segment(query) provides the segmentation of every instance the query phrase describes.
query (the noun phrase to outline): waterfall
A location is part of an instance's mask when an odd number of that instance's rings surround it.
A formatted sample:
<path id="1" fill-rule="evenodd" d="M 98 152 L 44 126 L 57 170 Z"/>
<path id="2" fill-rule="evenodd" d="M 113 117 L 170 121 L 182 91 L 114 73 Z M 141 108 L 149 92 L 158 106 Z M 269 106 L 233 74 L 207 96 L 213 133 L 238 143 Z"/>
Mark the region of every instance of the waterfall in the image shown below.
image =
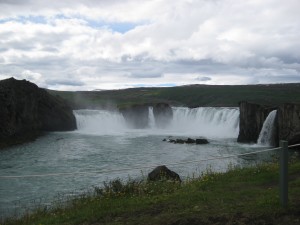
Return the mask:
<path id="1" fill-rule="evenodd" d="M 109 134 L 107 135 L 123 133 L 122 132 L 126 129 L 126 122 L 122 115 L 120 113 L 112 111 L 102 110 L 76 110 L 73 112 L 76 118 L 76 121 L 78 130 L 82 133 L 100 135 L 104 135 Z"/>
<path id="2" fill-rule="evenodd" d="M 274 126 L 277 110 L 272 110 L 274 111 L 271 111 L 264 122 L 263 126 L 259 135 L 257 142 L 260 145 L 269 146 L 273 146 L 275 142 L 274 131 Z"/>
<path id="3" fill-rule="evenodd" d="M 77 132 L 89 134 L 103 135 L 122 134 L 129 132 L 138 132 L 139 134 L 162 135 L 197 136 L 202 136 L 208 138 L 235 138 L 238 136 L 239 128 L 239 108 L 209 107 L 201 107 L 192 109 L 184 107 L 172 107 L 173 113 L 173 117 L 166 126 L 162 127 L 156 124 L 153 112 L 153 108 L 149 106 L 148 127 L 144 129 L 134 129 L 127 124 L 122 114 L 116 111 L 98 110 L 75 110 L 74 112 L 77 122 L 78 131 Z"/>
<path id="4" fill-rule="evenodd" d="M 170 127 L 178 131 L 185 133 L 189 133 L 206 137 L 229 138 L 235 138 L 238 136 L 239 128 L 239 108 L 211 107 L 202 107 L 191 109 L 184 107 L 177 107 L 173 109 L 173 119 L 170 125 Z"/>
<path id="5" fill-rule="evenodd" d="M 148 117 L 149 121 L 149 127 L 151 128 L 155 128 L 155 120 L 153 111 L 153 107 L 149 107 L 149 119 Z"/>

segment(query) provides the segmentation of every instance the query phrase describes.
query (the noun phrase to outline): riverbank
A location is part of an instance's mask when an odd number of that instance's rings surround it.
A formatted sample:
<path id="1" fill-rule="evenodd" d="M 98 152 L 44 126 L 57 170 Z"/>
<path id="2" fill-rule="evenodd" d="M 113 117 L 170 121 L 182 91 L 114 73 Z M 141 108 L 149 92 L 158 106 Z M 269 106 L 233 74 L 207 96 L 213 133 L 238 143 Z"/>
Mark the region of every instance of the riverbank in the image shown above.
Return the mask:
<path id="1" fill-rule="evenodd" d="M 183 183 L 163 182 L 150 183 L 129 181 L 125 184 L 118 180 L 106 184 L 102 189 L 96 188 L 93 194 L 82 195 L 65 206 L 59 204 L 51 210 L 41 209 L 18 220 L 11 219 L 4 222 L 4 224 L 14 225 L 21 224 L 91 224 L 95 225 L 102 224 L 162 224 L 166 225 L 223 224 L 300 224 L 300 162 L 298 158 L 289 163 L 289 206 L 286 210 L 280 207 L 278 193 L 278 163 L 270 163 L 248 168 L 234 168 L 225 173 L 214 173 L 209 171 L 198 178 L 191 178 Z"/>

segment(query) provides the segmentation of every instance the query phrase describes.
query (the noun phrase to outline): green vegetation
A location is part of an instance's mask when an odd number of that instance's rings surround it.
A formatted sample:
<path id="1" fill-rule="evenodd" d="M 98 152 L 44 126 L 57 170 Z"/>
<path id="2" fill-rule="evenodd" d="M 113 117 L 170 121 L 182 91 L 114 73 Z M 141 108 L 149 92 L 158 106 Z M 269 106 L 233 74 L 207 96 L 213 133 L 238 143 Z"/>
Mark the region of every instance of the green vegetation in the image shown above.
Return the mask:
<path id="1" fill-rule="evenodd" d="M 285 209 L 280 207 L 278 193 L 278 165 L 274 163 L 269 163 L 249 168 L 237 168 L 231 169 L 226 173 L 207 172 L 198 178 L 189 179 L 182 183 L 166 181 L 154 182 L 139 182 L 129 181 L 125 184 L 118 180 L 105 184 L 103 188 L 96 188 L 95 193 L 81 196 L 64 206 L 60 205 L 51 210 L 41 209 L 18 220 L 9 220 L 4 223 L 9 225 L 20 224 L 83 224 L 87 225 L 110 224 L 165 224 L 182 225 L 207 224 L 300 224 L 300 163 L 297 159 L 289 164 L 289 208 Z"/>
<path id="2" fill-rule="evenodd" d="M 192 107 L 207 106 L 220 106 L 237 107 L 240 101 L 248 101 L 267 105 L 274 106 L 284 103 L 300 103 L 300 83 L 294 84 L 283 84 L 261 85 L 237 85 L 233 86 L 227 85 L 193 85 L 176 87 L 162 88 L 136 88 L 119 90 L 99 91 L 71 92 L 49 91 L 50 93 L 58 95 L 70 102 L 73 108 L 98 108 L 102 107 L 106 108 L 117 107 L 121 107 L 133 104 L 151 104 L 159 102 L 167 102 L 176 105 Z"/>

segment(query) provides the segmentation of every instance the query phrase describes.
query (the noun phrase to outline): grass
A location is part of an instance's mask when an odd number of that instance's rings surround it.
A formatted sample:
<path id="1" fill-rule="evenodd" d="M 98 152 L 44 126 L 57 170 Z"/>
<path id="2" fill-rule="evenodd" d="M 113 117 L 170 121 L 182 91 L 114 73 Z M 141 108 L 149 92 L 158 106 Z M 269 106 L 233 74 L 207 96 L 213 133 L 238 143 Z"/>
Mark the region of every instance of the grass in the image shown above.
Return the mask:
<path id="1" fill-rule="evenodd" d="M 234 168 L 225 173 L 206 172 L 198 178 L 188 179 L 182 183 L 166 181 L 152 182 L 142 182 L 130 181 L 124 182 L 117 180 L 107 183 L 101 188 L 95 188 L 95 193 L 80 196 L 64 206 L 60 205 L 50 210 L 41 208 L 19 219 L 8 219 L 4 224 L 14 225 L 19 224 L 76 224 L 87 225 L 110 224 L 162 224 L 166 225 L 220 224 L 300 224 L 300 163 L 298 158 L 289 164 L 289 207 L 285 209 L 280 207 L 278 193 L 278 165 L 274 163 L 268 163 L 248 168 Z"/>

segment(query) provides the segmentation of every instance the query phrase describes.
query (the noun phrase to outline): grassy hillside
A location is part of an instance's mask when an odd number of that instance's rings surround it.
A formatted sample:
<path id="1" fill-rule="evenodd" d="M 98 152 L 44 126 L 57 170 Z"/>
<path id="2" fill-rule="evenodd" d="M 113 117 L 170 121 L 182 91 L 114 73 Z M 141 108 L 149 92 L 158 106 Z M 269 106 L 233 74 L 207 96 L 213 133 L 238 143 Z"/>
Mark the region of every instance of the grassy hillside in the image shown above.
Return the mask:
<path id="1" fill-rule="evenodd" d="M 51 93 L 60 96 L 70 102 L 71 105 L 75 108 L 90 108 L 107 107 L 107 108 L 119 106 L 121 107 L 129 104 L 144 103 L 149 104 L 159 102 L 167 102 L 173 105 L 178 105 L 191 107 L 206 106 L 238 106 L 239 101 L 247 101 L 270 105 L 277 105 L 288 102 L 291 103 L 300 103 L 300 83 L 293 84 L 283 84 L 261 85 L 237 85 L 233 86 L 227 85 L 194 85 L 174 87 L 164 88 L 136 88 L 119 90 L 99 91 L 71 92 L 49 91 Z"/>
<path id="2" fill-rule="evenodd" d="M 103 189 L 97 188 L 93 195 L 84 195 L 72 201 L 66 205 L 59 205 L 51 210 L 41 208 L 34 213 L 27 215 L 20 219 L 5 220 L 4 224 L 11 225 L 30 225 L 34 224 L 51 225 L 59 224 L 72 225 L 128 224 L 153 225 L 183 225 L 210 224 L 214 225 L 235 224 L 239 225 L 250 224 L 259 224 L 263 225 L 272 224 L 277 225 L 281 224 L 298 225 L 300 221 L 300 177 L 299 173 L 300 167 L 299 159 L 289 164 L 289 207 L 285 209 L 280 206 L 278 194 L 278 165 L 274 163 L 261 165 L 256 167 L 239 169 L 233 169 L 226 173 L 210 173 L 204 174 L 199 178 L 195 178 L 182 183 L 164 182 L 129 182 L 125 184 L 117 180 L 109 183 Z"/>

